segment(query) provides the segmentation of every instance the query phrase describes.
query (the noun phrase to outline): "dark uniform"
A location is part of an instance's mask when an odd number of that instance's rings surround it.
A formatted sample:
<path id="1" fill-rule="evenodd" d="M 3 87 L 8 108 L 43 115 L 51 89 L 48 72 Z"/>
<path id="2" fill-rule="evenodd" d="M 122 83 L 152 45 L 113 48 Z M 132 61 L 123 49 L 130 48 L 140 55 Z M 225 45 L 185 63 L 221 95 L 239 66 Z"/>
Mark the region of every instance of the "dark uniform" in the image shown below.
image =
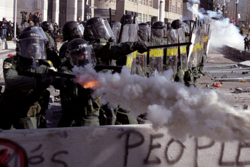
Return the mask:
<path id="1" fill-rule="evenodd" d="M 62 30 L 63 36 L 63 41 L 65 42 L 61 47 L 59 51 L 59 57 L 61 61 L 61 65 L 63 66 L 68 62 L 69 58 L 66 53 L 67 49 L 67 46 L 70 41 L 76 38 L 80 38 L 83 37 L 84 29 L 83 25 L 78 23 L 79 22 L 73 21 L 69 21 L 64 25 Z"/>
<path id="2" fill-rule="evenodd" d="M 147 49 L 146 45 L 139 42 L 132 42 L 114 43 L 113 41 L 114 36 L 112 31 L 107 21 L 101 18 L 97 17 L 88 20 L 86 24 L 86 28 L 84 32 L 84 39 L 88 40 L 89 42 L 93 47 L 97 61 L 97 64 L 114 65 L 112 60 L 120 60 L 125 57 L 129 54 L 137 50 L 141 53 L 145 52 Z M 136 122 L 131 119 L 127 117 L 126 118 L 117 116 L 117 120 L 114 116 L 116 112 L 120 113 L 120 109 L 118 112 L 117 110 L 113 111 L 109 110 L 107 106 L 106 106 L 101 107 L 105 110 L 105 114 L 108 118 L 106 119 L 111 120 L 109 123 L 114 124 L 116 119 L 116 123 L 118 124 L 118 122 L 123 124 L 136 123 Z M 121 114 L 129 115 L 130 118 L 130 116 L 129 111 L 121 111 Z M 106 124 L 106 120 L 105 123 L 101 122 L 101 124 Z M 110 116 L 114 118 L 112 118 L 108 117 Z M 126 63 L 122 64 L 123 65 Z"/>
<path id="3" fill-rule="evenodd" d="M 99 116 L 100 108 L 101 106 L 99 102 L 99 97 L 95 98 L 91 97 L 92 90 L 89 88 L 85 89 L 80 85 L 73 82 L 74 81 L 64 80 L 64 88 L 60 89 L 61 94 L 62 116 L 58 125 L 59 127 L 80 126 L 100 126 Z M 73 40 L 68 44 L 67 51 L 69 55 L 70 59 L 70 63 L 66 65 L 62 66 L 60 72 L 72 74 L 72 70 L 73 66 L 79 66 L 77 67 L 83 66 L 89 63 L 95 63 L 94 56 L 92 52 L 92 46 L 88 45 L 86 41 L 80 38 L 78 38 Z"/>
<path id="4" fill-rule="evenodd" d="M 48 86 L 52 83 L 52 79 L 43 75 L 40 76 L 42 77 L 36 78 L 19 74 L 22 72 L 25 72 L 41 74 L 45 74 L 48 69 L 54 69 L 52 63 L 44 59 L 46 59 L 45 45 L 48 39 L 42 38 L 46 35 L 41 36 L 39 33 L 31 32 L 27 31 L 27 32 L 22 33 L 17 44 L 17 55 L 13 57 L 5 59 L 3 67 L 3 70 L 5 82 L 5 90 L 1 99 L 0 106 L 1 104 L 0 121 L 0 128 L 5 129 L 10 129 L 12 125 L 15 129 L 32 129 L 42 127 L 46 127 L 46 123 L 44 117 L 45 111 L 48 106 L 50 93 L 46 90 Z"/>

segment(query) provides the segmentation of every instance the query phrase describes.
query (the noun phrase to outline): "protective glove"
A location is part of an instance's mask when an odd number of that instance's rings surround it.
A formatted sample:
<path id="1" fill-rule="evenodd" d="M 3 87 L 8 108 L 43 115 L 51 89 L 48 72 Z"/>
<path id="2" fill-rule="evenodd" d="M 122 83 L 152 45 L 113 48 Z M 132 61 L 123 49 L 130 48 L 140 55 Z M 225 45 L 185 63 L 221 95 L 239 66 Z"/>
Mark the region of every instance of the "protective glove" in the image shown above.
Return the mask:
<path id="1" fill-rule="evenodd" d="M 37 83 L 36 81 L 37 85 L 37 88 L 48 88 L 51 84 L 53 81 L 53 77 L 52 76 L 42 75 L 41 76 L 37 78 Z"/>
<path id="2" fill-rule="evenodd" d="M 140 53 L 143 53 L 147 51 L 148 49 L 146 44 L 145 43 L 137 42 L 136 43 L 136 47 L 135 45 L 136 50 Z"/>

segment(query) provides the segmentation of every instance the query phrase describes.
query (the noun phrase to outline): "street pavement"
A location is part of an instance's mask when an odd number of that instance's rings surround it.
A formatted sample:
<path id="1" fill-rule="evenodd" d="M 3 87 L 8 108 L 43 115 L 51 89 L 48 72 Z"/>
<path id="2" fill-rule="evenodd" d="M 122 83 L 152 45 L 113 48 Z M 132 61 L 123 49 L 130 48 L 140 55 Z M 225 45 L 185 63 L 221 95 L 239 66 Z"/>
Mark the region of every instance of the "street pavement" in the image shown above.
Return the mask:
<path id="1" fill-rule="evenodd" d="M 247 82 L 221 82 L 221 87 L 219 88 L 214 86 L 215 83 L 219 83 L 213 80 L 205 73 L 203 76 L 202 75 L 198 81 L 197 89 L 210 89 L 214 90 L 222 95 L 221 97 L 228 101 L 228 103 L 232 105 L 232 107 L 245 108 L 250 104 L 250 84 Z M 224 53 L 222 49 L 215 49 L 211 48 L 208 57 L 205 63 L 205 66 L 212 66 L 232 64 L 237 64 L 243 62 L 239 58 L 230 56 L 226 53 Z M 55 127 L 61 115 L 60 99 L 54 98 L 59 95 L 59 92 L 56 90 L 51 86 L 49 89 L 51 94 L 51 102 L 46 114 L 47 123 L 48 127 Z M 15 45 L 9 44 L 9 49 L 5 50 L 0 50 L 0 60 L 6 58 L 9 53 L 14 54 L 15 54 Z M 0 85 L 4 85 L 4 80 L 0 78 Z M 59 43 L 57 48 L 60 48 L 62 44 L 63 43 Z M 247 91 L 239 91 L 237 90 L 242 90 L 240 89 L 245 90 Z"/>
<path id="2" fill-rule="evenodd" d="M 218 81 L 216 82 L 210 78 L 206 73 L 205 75 L 201 77 L 198 81 L 198 86 L 196 86 L 200 89 L 210 89 L 214 90 L 222 95 L 228 102 L 230 104 L 234 107 L 244 108 L 244 106 L 249 105 L 250 105 L 250 84 L 247 82 L 221 82 L 221 86 L 220 88 L 212 86 L 216 83 L 218 83 Z M 231 55 L 225 54 L 222 50 L 218 49 L 210 49 L 210 51 L 207 59 L 205 63 L 205 66 L 218 66 L 230 64 L 236 64 L 236 65 L 243 62 L 243 61 L 236 57 L 232 57 Z M 242 92 L 240 91 L 242 88 Z"/>

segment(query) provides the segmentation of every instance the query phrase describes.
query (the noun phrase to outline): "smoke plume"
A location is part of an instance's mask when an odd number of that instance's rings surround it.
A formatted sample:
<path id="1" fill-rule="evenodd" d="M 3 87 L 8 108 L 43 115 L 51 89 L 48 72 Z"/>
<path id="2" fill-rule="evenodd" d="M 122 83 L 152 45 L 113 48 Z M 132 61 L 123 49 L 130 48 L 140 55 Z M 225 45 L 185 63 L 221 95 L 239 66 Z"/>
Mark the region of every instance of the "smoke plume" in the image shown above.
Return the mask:
<path id="1" fill-rule="evenodd" d="M 101 96 L 101 104 L 108 104 L 110 108 L 114 108 L 119 104 L 123 109 L 132 110 L 135 117 L 142 113 L 148 112 L 148 119 L 153 123 L 154 127 L 166 126 L 168 129 L 171 135 L 183 141 L 189 134 L 197 137 L 206 136 L 218 141 L 227 141 L 235 139 L 249 139 L 250 135 L 250 120 L 249 122 L 250 113 L 245 110 L 237 110 L 225 102 L 222 96 L 211 90 L 199 90 L 194 87 L 187 87 L 183 84 L 170 81 L 172 78 L 172 71 L 170 70 L 166 71 L 161 74 L 147 78 L 136 75 L 130 75 L 130 71 L 127 67 L 123 67 L 121 74 L 97 73 L 90 64 L 84 68 L 74 67 L 73 71 L 78 76 L 78 82 L 83 85 L 91 81 L 97 81 L 99 85 L 95 85 L 92 89 L 95 90 L 92 96 Z"/>
<path id="2" fill-rule="evenodd" d="M 192 0 L 191 3 L 187 3 L 187 7 L 189 11 L 190 11 L 194 14 L 198 15 L 198 19 L 201 20 L 208 19 L 212 19 L 210 23 L 211 28 L 212 32 L 211 37 L 210 46 L 216 48 L 220 48 L 226 45 L 240 50 L 244 50 L 244 38 L 240 33 L 239 29 L 232 23 L 231 24 L 229 18 L 223 18 L 223 12 L 219 10 L 218 12 L 206 10 L 208 11 L 206 11 L 202 8 L 198 10 L 195 6 L 192 5 L 193 2 L 194 4 L 194 0 Z M 221 20 L 215 20 L 211 18 L 218 18 Z M 199 3 L 196 1 L 195 1 L 195 2 Z"/>

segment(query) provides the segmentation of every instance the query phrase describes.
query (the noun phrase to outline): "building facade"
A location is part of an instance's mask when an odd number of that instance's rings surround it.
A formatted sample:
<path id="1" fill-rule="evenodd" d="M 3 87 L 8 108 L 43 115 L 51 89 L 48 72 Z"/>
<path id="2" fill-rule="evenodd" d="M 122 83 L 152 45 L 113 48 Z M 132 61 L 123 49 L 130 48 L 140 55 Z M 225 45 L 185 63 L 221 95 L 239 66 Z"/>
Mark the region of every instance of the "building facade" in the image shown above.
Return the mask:
<path id="1" fill-rule="evenodd" d="M 136 15 L 139 23 L 149 21 L 153 22 L 157 21 L 170 22 L 173 20 L 182 18 L 182 10 L 183 0 L 129 0 L 95 0 L 94 5 L 96 8 L 94 11 L 94 16 L 96 17 L 100 17 L 107 18 L 109 21 L 109 8 L 113 9 L 112 10 L 111 15 L 112 13 L 112 20 L 116 20 L 120 21 L 121 17 L 125 14 L 129 14 Z M 173 10 L 175 6 L 178 10 Z M 172 3 L 174 5 L 173 6 L 168 4 Z"/>
<path id="2" fill-rule="evenodd" d="M 21 20 L 21 16 L 20 12 L 23 11 L 27 12 L 27 19 L 29 14 L 29 13 L 33 13 L 38 12 L 42 15 L 42 20 L 51 21 L 58 23 L 61 28 L 67 21 L 77 20 L 78 16 L 82 20 L 86 20 L 92 17 L 101 17 L 109 19 L 109 8 L 111 8 L 112 20 L 120 20 L 123 14 L 132 14 L 137 16 L 139 22 L 145 22 L 149 21 L 154 22 L 160 20 L 164 22 L 170 22 L 176 19 L 181 19 L 183 12 L 183 0 L 1 0 L 0 9 L 0 18 L 5 17 L 9 21 L 14 21 L 14 1 L 18 2 L 17 3 L 17 21 L 20 26 Z"/>
<path id="3" fill-rule="evenodd" d="M 16 0 L 17 1 L 17 21 L 20 26 L 21 20 L 21 16 L 20 12 L 22 11 L 26 11 L 28 13 L 26 17 L 28 18 L 29 13 L 33 13 L 38 12 L 42 14 L 42 20 L 54 21 L 59 24 L 60 28 L 61 27 L 68 21 L 76 20 L 79 15 L 82 20 L 84 20 L 84 16 L 85 0 Z M 9 22 L 9 20 L 13 22 L 14 20 L 14 0 L 1 0 L 0 9 L 1 10 L 0 14 L 0 18 L 5 17 Z"/>

